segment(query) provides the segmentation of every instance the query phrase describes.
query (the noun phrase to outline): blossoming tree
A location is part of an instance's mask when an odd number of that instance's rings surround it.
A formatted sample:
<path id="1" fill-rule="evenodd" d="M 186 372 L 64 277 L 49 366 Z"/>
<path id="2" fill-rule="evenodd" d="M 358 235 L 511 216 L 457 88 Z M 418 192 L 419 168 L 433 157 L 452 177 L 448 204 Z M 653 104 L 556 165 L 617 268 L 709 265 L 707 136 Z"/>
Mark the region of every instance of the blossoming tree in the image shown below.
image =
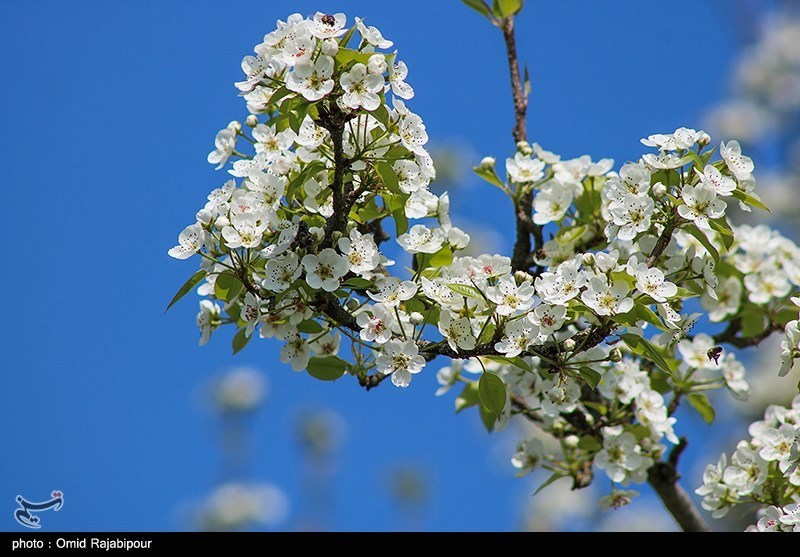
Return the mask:
<path id="1" fill-rule="evenodd" d="M 514 25 L 522 0 L 464 0 L 501 31 L 505 40 L 515 115 L 511 153 L 501 170 L 490 156 L 473 169 L 480 177 L 509 196 L 517 226 L 513 254 L 460 255 L 471 239 L 450 221 L 448 193 L 436 196 L 428 188 L 435 175 L 424 121 L 405 104 L 414 96 L 407 69 L 382 33 L 358 18 L 349 27 L 344 14 L 293 15 L 278 24 L 242 63 L 245 78 L 236 84 L 251 114 L 219 131 L 208 161 L 232 176 L 209 197 L 169 253 L 177 259 L 200 258 L 200 268 L 180 289 L 169 306 L 195 288 L 203 298 L 197 318 L 202 344 L 223 324 L 234 327 L 233 350 L 238 353 L 255 337 L 282 342 L 280 360 L 320 381 L 352 376 L 367 391 L 389 381 L 403 389 L 436 358 L 449 360 L 437 373 L 441 394 L 458 385 L 456 412 L 474 407 L 489 430 L 502 428 L 513 417 L 528 420 L 557 441 L 549 451 L 538 438 L 522 439 L 512 461 L 522 474 L 541 466 L 553 472 L 550 481 L 569 476 L 576 490 L 591 484 L 595 473 L 607 475 L 614 487 L 601 504 L 617 508 L 637 494 L 626 486 L 648 481 L 684 530 L 709 529 L 679 482 L 678 461 L 687 441 L 676 433 L 675 409 L 685 401 L 710 423 L 715 413 L 705 391 L 726 387 L 736 399 L 749 394 L 744 367 L 731 349 L 750 348 L 777 331 L 784 331 L 782 375 L 800 354 L 799 307 L 800 247 L 768 227 L 732 226 L 727 217 L 733 211 L 766 210 L 754 191 L 753 164 L 734 140 L 715 147 L 705 132 L 684 128 L 642 139 L 649 152 L 614 171 L 611 159 L 564 158 L 527 141 L 526 114 L 530 84 L 517 59 Z M 797 530 L 800 495 L 800 397 L 791 408 L 770 407 L 730 459 L 708 467 L 699 489 L 705 507 L 719 516 L 737 504 L 754 503 L 769 509 L 754 529 Z M 726 324 L 719 334 L 691 334 L 699 319 Z M 392 243 L 403 251 L 399 263 L 386 256 Z"/>

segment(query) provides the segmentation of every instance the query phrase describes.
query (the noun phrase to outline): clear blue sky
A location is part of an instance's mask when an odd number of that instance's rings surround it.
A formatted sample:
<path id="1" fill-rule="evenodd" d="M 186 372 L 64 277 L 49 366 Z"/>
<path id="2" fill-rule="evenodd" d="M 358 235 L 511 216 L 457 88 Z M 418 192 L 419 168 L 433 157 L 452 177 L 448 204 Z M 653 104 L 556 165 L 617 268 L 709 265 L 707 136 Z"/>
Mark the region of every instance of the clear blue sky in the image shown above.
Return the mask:
<path id="1" fill-rule="evenodd" d="M 410 106 L 424 118 L 433 143 L 459 142 L 475 153 L 505 157 L 511 149 L 512 112 L 501 37 L 487 22 L 455 0 L 393 2 L 264 0 L 256 2 L 164 1 L 3 2 L 0 6 L 0 121 L 3 125 L 4 252 L 2 362 L 4 385 L 0 392 L 0 417 L 5 455 L 0 464 L 0 530 L 21 530 L 11 517 L 16 493 L 40 499 L 57 487 L 65 492 L 65 508 L 42 517 L 49 529 L 173 529 L 181 503 L 202 496 L 214 483 L 217 459 L 210 421 L 192 393 L 216 371 L 236 362 L 265 369 L 271 383 L 271 401 L 257 422 L 256 476 L 282 486 L 294 499 L 298 492 L 298 455 L 290 433 L 299 405 L 330 406 L 346 418 L 350 431 L 336 487 L 336 528 L 354 530 L 395 528 L 380 476 L 396 461 L 417 462 L 431 471 L 434 501 L 424 522 L 431 529 L 515 529 L 516 511 L 531 489 L 499 465 L 476 415 L 453 416 L 452 398 L 435 398 L 434 364 L 405 392 L 387 385 L 366 394 L 354 382 L 320 383 L 279 363 L 275 342 L 254 342 L 236 358 L 230 355 L 229 330 L 198 349 L 195 325 L 196 299 L 188 298 L 164 316 L 164 305 L 196 265 L 170 259 L 166 252 L 210 191 L 225 179 L 204 161 L 217 130 L 247 114 L 232 83 L 240 78 L 239 62 L 275 23 L 292 12 L 339 11 L 364 16 L 396 44 L 417 94 Z M 703 109 L 720 97 L 736 44 L 733 19 L 721 1 L 529 1 L 518 23 L 520 55 L 529 62 L 533 85 L 529 122 L 530 138 L 566 156 L 610 156 L 620 162 L 640 156 L 640 136 L 699 124 Z M 510 248 L 510 209 L 498 190 L 475 183 L 454 199 L 454 213 L 495 228 Z"/>

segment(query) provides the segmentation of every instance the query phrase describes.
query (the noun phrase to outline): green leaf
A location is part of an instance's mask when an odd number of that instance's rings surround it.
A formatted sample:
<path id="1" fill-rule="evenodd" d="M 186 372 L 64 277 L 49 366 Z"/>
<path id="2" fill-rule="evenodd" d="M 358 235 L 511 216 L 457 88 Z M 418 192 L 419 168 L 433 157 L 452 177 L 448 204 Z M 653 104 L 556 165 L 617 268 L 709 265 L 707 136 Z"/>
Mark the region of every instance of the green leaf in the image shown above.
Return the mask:
<path id="1" fill-rule="evenodd" d="M 500 415 L 503 411 L 505 407 L 507 398 L 505 385 L 502 380 L 496 374 L 489 372 L 484 372 L 481 376 L 478 385 L 478 393 L 481 404 L 496 415 Z"/>
<path id="2" fill-rule="evenodd" d="M 354 277 L 349 279 L 342 284 L 345 286 L 349 286 L 356 289 L 366 289 L 372 286 L 373 282 L 369 280 L 362 278 L 358 277 Z"/>
<path id="3" fill-rule="evenodd" d="M 653 435 L 649 428 L 641 424 L 633 424 L 625 426 L 625 430 L 631 432 L 636 438 L 639 441 L 646 438 L 649 438 Z"/>
<path id="4" fill-rule="evenodd" d="M 730 249 L 734 241 L 734 234 L 726 218 L 724 216 L 714 220 L 709 219 L 708 221 L 712 229 L 720 234 L 720 237 L 726 249 Z"/>
<path id="5" fill-rule="evenodd" d="M 351 62 L 358 62 L 366 65 L 372 53 L 362 52 L 347 48 L 340 48 L 335 57 L 337 62 L 341 65 L 345 65 Z"/>
<path id="6" fill-rule="evenodd" d="M 465 409 L 478 404 L 479 402 L 477 383 L 471 382 L 472 383 L 467 383 L 459 396 L 455 401 L 455 407 L 456 413 L 458 413 Z"/>
<path id="7" fill-rule="evenodd" d="M 769 327 L 769 321 L 767 316 L 765 315 L 764 308 L 751 303 L 747 303 L 742 310 L 740 315 L 742 326 L 742 336 L 748 338 L 759 336 L 762 333 Z M 796 319 L 797 312 L 794 313 Z"/>
<path id="8" fill-rule="evenodd" d="M 232 301 L 243 290 L 244 286 L 237 276 L 230 272 L 226 271 L 219 274 L 215 282 L 215 294 L 218 299 L 225 301 Z"/>
<path id="9" fill-rule="evenodd" d="M 588 227 L 585 225 L 575 225 L 560 229 L 555 236 L 555 240 L 560 244 L 565 245 L 569 245 L 579 240 L 585 233 Z"/>
<path id="10" fill-rule="evenodd" d="M 348 366 L 347 362 L 336 356 L 330 356 L 328 357 L 314 357 L 310 359 L 307 368 L 307 372 L 314 378 L 325 381 L 332 381 L 341 377 L 345 372 Z"/>
<path id="11" fill-rule="evenodd" d="M 494 0 L 492 10 L 498 18 L 504 18 L 512 16 L 518 13 L 522 8 L 523 4 L 523 0 Z"/>
<path id="12" fill-rule="evenodd" d="M 488 432 L 492 432 L 495 424 L 498 418 L 498 416 L 481 404 L 478 408 L 481 420 L 484 426 Z"/>
<path id="13" fill-rule="evenodd" d="M 643 304 L 636 304 L 634 309 L 639 319 L 644 321 L 662 330 L 664 329 L 664 326 L 654 311 L 649 307 Z"/>
<path id="14" fill-rule="evenodd" d="M 672 371 L 666 361 L 657 348 L 653 346 L 650 342 L 634 334 L 623 334 L 621 337 L 631 349 L 636 353 L 647 357 L 657 365 L 661 370 L 672 376 Z"/>
<path id="15" fill-rule="evenodd" d="M 715 418 L 715 411 L 708 398 L 704 393 L 693 393 L 688 396 L 689 403 L 700 415 L 707 424 L 711 424 Z"/>
<path id="16" fill-rule="evenodd" d="M 602 449 L 601 443 L 594 437 L 590 435 L 585 435 L 580 438 L 578 445 L 583 450 L 590 452 L 596 452 Z"/>
<path id="17" fill-rule="evenodd" d="M 538 494 L 539 492 L 559 479 L 566 476 L 560 472 L 555 472 L 543 483 L 540 485 L 534 493 L 534 495 Z"/>
<path id="18" fill-rule="evenodd" d="M 522 369 L 527 372 L 531 372 L 532 369 L 528 363 L 522 358 L 518 356 L 513 358 L 510 358 L 502 356 L 485 356 L 484 358 L 491 361 L 506 365 L 511 365 Z"/>
<path id="19" fill-rule="evenodd" d="M 234 355 L 241 351 L 244 347 L 248 344 L 252 337 L 252 335 L 248 336 L 245 335 L 247 329 L 243 328 L 237 331 L 233 338 L 232 343 L 233 353 Z"/>
<path id="20" fill-rule="evenodd" d="M 680 174 L 674 169 L 662 169 L 651 174 L 651 186 L 659 182 L 660 182 L 666 186 L 677 185 L 680 183 Z"/>
<path id="21" fill-rule="evenodd" d="M 350 28 L 344 36 L 340 39 L 339 44 L 340 48 L 346 47 L 352 38 L 355 32 L 357 27 L 355 25 Z"/>
<path id="22" fill-rule="evenodd" d="M 480 300 L 484 299 L 482 295 L 478 289 L 472 286 L 456 283 L 448 283 L 447 287 L 456 293 L 463 296 Z"/>
<path id="23" fill-rule="evenodd" d="M 581 376 L 593 390 L 596 388 L 601 379 L 601 374 L 591 368 L 587 366 L 581 366 L 579 370 Z"/>
<path id="24" fill-rule="evenodd" d="M 397 194 L 401 194 L 403 193 L 399 186 L 397 175 L 393 167 L 387 162 L 383 161 L 379 161 L 375 164 L 375 168 L 384 186 L 393 193 Z"/>
<path id="25" fill-rule="evenodd" d="M 706 234 L 695 225 L 694 224 L 684 225 L 682 229 L 697 239 L 710 254 L 715 262 L 716 264 L 720 259 L 720 255 L 718 251 Z"/>
<path id="26" fill-rule="evenodd" d="M 694 291 L 682 287 L 678 287 L 676 293 L 675 297 L 679 299 L 683 299 L 683 300 L 687 299 L 701 295 L 704 290 L 705 289 L 701 289 L 699 294 Z"/>
<path id="27" fill-rule="evenodd" d="M 482 0 L 461 0 L 464 4 L 476 11 L 491 21 L 491 11 L 488 5 Z"/>
<path id="28" fill-rule="evenodd" d="M 601 415 L 606 415 L 608 412 L 608 408 L 604 404 L 596 402 L 590 401 L 584 401 L 583 403 L 585 407 L 595 411 Z"/>
<path id="29" fill-rule="evenodd" d="M 201 269 L 191 276 L 181 287 L 174 296 L 166 308 L 165 313 L 178 301 L 184 296 L 196 285 L 206 277 L 207 271 Z"/>
<path id="30" fill-rule="evenodd" d="M 322 326 L 317 322 L 312 319 L 307 319 L 298 324 L 297 328 L 300 332 L 308 334 L 319 334 L 324 330 Z"/>
<path id="31" fill-rule="evenodd" d="M 445 246 L 431 256 L 428 262 L 429 266 L 436 268 L 443 267 L 447 266 L 451 264 L 453 260 L 453 254 L 452 250 L 449 246 Z"/>
<path id="32" fill-rule="evenodd" d="M 732 192 L 732 195 L 739 200 L 750 206 L 758 208 L 766 211 L 771 213 L 771 211 L 756 194 L 748 193 L 737 189 Z"/>
<path id="33" fill-rule="evenodd" d="M 473 170 L 477 175 L 489 183 L 499 188 L 505 192 L 507 192 L 507 188 L 501 180 L 494 169 L 491 169 L 479 166 L 474 166 Z"/>
<path id="34" fill-rule="evenodd" d="M 267 104 L 277 104 L 288 95 L 292 93 L 285 86 L 281 86 L 273 92 Z"/>
<path id="35" fill-rule="evenodd" d="M 396 229 L 396 236 L 399 236 L 403 234 L 408 230 L 409 226 L 408 219 L 405 214 L 404 207 L 392 211 L 392 216 L 395 223 Z"/>

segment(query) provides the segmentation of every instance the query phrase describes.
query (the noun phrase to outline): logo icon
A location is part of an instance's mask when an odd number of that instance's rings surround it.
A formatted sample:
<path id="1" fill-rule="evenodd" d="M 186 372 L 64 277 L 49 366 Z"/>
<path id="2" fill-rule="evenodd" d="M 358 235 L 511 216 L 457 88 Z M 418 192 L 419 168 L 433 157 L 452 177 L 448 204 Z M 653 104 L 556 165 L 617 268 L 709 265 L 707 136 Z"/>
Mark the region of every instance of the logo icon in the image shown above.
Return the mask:
<path id="1" fill-rule="evenodd" d="M 63 505 L 64 497 L 61 491 L 56 490 L 51 493 L 51 499 L 47 501 L 38 503 L 29 501 L 19 495 L 16 496 L 16 501 L 21 508 L 15 510 L 14 515 L 15 519 L 22 525 L 28 528 L 36 529 L 41 528 L 40 518 L 34 514 L 52 509 L 55 511 L 59 511 Z"/>

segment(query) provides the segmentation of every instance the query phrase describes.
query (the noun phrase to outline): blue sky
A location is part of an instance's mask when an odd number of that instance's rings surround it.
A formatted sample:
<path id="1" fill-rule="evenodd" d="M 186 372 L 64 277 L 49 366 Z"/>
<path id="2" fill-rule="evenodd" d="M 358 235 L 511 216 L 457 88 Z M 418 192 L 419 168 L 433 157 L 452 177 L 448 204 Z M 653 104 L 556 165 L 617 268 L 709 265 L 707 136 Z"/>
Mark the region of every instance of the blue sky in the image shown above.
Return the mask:
<path id="1" fill-rule="evenodd" d="M 415 462 L 431 474 L 433 500 L 423 521 L 428 529 L 503 530 L 516 528 L 518 507 L 531 491 L 530 484 L 516 480 L 473 414 L 454 416 L 452 398 L 435 398 L 434 364 L 405 392 L 386 385 L 367 394 L 351 381 L 321 384 L 278 363 L 276 344 L 262 340 L 232 358 L 227 330 L 200 349 L 194 324 L 197 302 L 189 297 L 164 316 L 163 309 L 178 286 L 194 271 L 195 263 L 172 260 L 166 252 L 210 191 L 225 179 L 204 160 L 220 127 L 247 114 L 232 83 L 240 78 L 239 62 L 280 19 L 293 12 L 338 11 L 364 16 L 396 44 L 417 94 L 410 106 L 425 119 L 432 144 L 460 144 L 470 156 L 507 156 L 511 149 L 512 110 L 501 36 L 484 20 L 455 0 L 401 2 L 276 0 L 268 2 L 5 2 L 0 5 L 0 119 L 4 127 L 3 169 L 6 271 L 1 278 L 6 295 L 2 358 L 5 381 L 0 397 L 5 456 L 0 463 L 0 530 L 21 530 L 12 517 L 14 495 L 43 499 L 54 488 L 65 492 L 65 508 L 42 518 L 48 529 L 153 530 L 181 528 L 177 513 L 183 503 L 201 496 L 213 485 L 218 460 L 211 421 L 197 402 L 196 389 L 222 368 L 235 364 L 255 365 L 267 373 L 271 386 L 270 402 L 255 424 L 255 476 L 281 486 L 295 502 L 299 496 L 298 453 L 292 437 L 293 420 L 302 406 L 332 407 L 347 420 L 349 432 L 336 485 L 336 529 L 393 529 L 398 524 L 382 487 L 395 462 Z M 724 2 L 558 1 L 530 1 L 518 22 L 520 55 L 529 63 L 532 80 L 529 137 L 566 156 L 613 157 L 620 163 L 641 155 L 640 136 L 700 124 L 703 110 L 721 96 L 736 45 L 733 17 L 724 12 Z M 463 195 L 452 195 L 455 214 L 497 230 L 505 254 L 511 246 L 511 211 L 501 193 L 465 174 Z"/>

